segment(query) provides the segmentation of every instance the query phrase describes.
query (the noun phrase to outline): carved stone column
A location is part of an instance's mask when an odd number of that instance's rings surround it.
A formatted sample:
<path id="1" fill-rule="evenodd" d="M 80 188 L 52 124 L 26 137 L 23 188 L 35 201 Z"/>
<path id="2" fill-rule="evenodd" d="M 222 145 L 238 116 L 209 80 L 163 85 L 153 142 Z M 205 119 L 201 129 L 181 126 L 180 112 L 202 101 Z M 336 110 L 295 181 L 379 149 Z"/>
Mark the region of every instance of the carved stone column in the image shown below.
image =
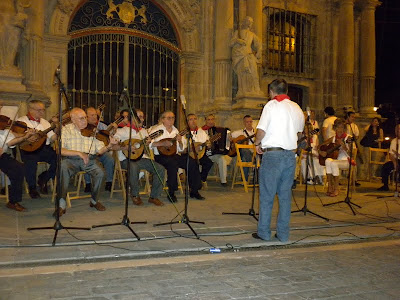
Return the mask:
<path id="1" fill-rule="evenodd" d="M 245 3 L 247 3 L 247 7 L 246 12 L 247 10 L 247 16 L 249 16 L 253 18 L 253 32 L 258 36 L 261 41 L 263 41 L 263 33 L 262 20 L 263 16 L 262 9 L 263 7 L 262 0 L 249 0 Z"/>
<path id="2" fill-rule="evenodd" d="M 339 17 L 338 53 L 338 95 L 337 104 L 340 109 L 345 106 L 354 106 L 353 101 L 353 83 L 354 61 L 354 0 L 340 0 Z"/>
<path id="3" fill-rule="evenodd" d="M 43 93 L 43 85 L 42 81 L 43 67 L 43 46 L 44 24 L 45 1 L 39 1 L 30 7 L 30 17 L 27 26 L 27 30 L 28 34 L 25 36 L 26 40 L 24 50 L 24 72 L 25 78 L 24 82 L 28 90 L 34 91 L 39 93 Z"/>
<path id="4" fill-rule="evenodd" d="M 217 0 L 216 15 L 215 60 L 215 101 L 214 101 L 216 108 L 226 109 L 230 109 L 232 102 L 232 73 L 231 54 L 230 41 L 233 29 L 233 0 Z"/>
<path id="5" fill-rule="evenodd" d="M 360 112 L 367 115 L 375 115 L 373 108 L 374 106 L 375 94 L 376 54 L 375 43 L 376 45 L 375 32 L 375 10 L 378 5 L 380 5 L 380 2 L 376 0 L 365 0 L 362 5 L 361 20 L 361 26 L 360 30 L 361 38 L 360 47 L 363 51 L 360 51 L 360 92 L 361 105 Z"/>

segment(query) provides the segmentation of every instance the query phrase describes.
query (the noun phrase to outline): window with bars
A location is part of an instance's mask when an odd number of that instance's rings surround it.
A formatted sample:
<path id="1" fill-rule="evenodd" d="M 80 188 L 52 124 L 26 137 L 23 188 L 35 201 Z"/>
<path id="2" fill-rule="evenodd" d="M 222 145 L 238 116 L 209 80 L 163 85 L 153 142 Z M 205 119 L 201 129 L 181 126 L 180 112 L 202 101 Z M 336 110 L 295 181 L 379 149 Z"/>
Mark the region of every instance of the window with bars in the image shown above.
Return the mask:
<path id="1" fill-rule="evenodd" d="M 283 74 L 298 75 L 304 77 L 308 77 L 312 78 L 314 75 L 314 64 L 316 37 L 316 16 L 308 14 L 300 13 L 272 7 L 266 7 L 265 11 L 267 14 L 267 32 L 266 37 L 267 41 L 266 58 L 266 72 L 274 74 Z"/>

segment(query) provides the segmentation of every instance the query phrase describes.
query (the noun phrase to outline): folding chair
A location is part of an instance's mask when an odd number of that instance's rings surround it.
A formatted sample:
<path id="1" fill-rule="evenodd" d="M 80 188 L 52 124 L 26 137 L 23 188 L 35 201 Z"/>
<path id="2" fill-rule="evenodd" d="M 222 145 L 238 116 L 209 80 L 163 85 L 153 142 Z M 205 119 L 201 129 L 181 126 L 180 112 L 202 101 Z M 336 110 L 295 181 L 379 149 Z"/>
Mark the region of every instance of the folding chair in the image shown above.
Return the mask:
<path id="1" fill-rule="evenodd" d="M 254 161 L 256 154 L 255 146 L 253 144 L 251 145 L 246 145 L 238 144 L 236 143 L 235 145 L 237 153 L 236 165 L 234 171 L 232 183 L 232 188 L 233 190 L 235 184 L 241 184 L 244 186 L 245 192 L 248 192 L 248 188 L 253 186 L 252 184 L 248 184 L 248 183 L 245 178 L 244 169 L 243 170 L 244 167 L 253 168 L 255 167 Z M 253 152 L 251 162 L 246 162 L 242 161 L 241 152 L 240 154 L 240 149 L 246 149 L 253 150 L 252 154 Z M 237 172 L 238 174 L 238 169 L 240 170 L 241 174 L 242 181 L 236 182 Z M 257 167 L 259 167 L 259 162 L 257 162 Z M 249 173 L 250 175 L 250 171 L 249 169 Z"/>

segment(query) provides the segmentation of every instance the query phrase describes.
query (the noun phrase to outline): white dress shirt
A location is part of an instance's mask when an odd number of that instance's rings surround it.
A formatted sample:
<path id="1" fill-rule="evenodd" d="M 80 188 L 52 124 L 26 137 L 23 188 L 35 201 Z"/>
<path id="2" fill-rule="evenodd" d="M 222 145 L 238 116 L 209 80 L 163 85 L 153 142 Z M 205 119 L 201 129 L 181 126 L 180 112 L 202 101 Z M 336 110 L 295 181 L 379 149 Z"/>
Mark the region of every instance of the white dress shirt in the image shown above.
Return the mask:
<path id="1" fill-rule="evenodd" d="M 27 127 L 35 129 L 38 131 L 42 131 L 47 129 L 52 126 L 51 125 L 48 121 L 42 118 L 40 118 L 40 122 L 32 121 L 34 120 L 29 120 L 28 115 L 27 117 L 26 115 L 19 118 L 18 117 L 18 121 L 21 121 L 26 123 L 27 125 Z M 51 137 L 55 134 L 53 131 L 49 131 L 47 134 L 46 146 L 47 145 L 49 145 Z"/>
<path id="2" fill-rule="evenodd" d="M 158 125 L 152 127 L 150 132 L 148 133 L 151 134 L 159 130 L 163 130 L 163 134 L 153 140 L 153 141 L 149 146 L 153 149 L 154 155 L 160 155 L 160 154 L 157 148 L 153 146 L 153 142 L 157 142 L 166 138 L 174 138 L 179 134 L 179 130 L 176 127 L 172 126 L 172 130 L 170 133 L 162 123 Z M 181 148 L 177 140 L 177 153 L 182 152 L 183 152 L 186 147 L 187 141 L 183 137 L 182 141 L 183 145 L 182 144 L 183 147 Z"/>

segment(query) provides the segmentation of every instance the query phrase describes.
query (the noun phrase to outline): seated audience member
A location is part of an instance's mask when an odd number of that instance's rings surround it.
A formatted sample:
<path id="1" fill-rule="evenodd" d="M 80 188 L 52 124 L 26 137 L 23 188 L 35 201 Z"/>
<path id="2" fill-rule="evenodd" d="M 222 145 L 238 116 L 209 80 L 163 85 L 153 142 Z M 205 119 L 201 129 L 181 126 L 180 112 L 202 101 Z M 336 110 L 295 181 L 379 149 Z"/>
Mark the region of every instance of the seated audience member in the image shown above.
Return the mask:
<path id="1" fill-rule="evenodd" d="M 400 125 L 396 125 L 395 131 L 396 135 L 396 139 L 395 137 L 391 142 L 389 151 L 389 155 L 390 161 L 387 162 L 383 165 L 381 173 L 383 186 L 382 186 L 377 190 L 382 191 L 388 191 L 389 189 L 388 183 L 391 172 L 396 168 L 397 168 L 398 173 L 400 172 L 399 167 L 399 161 L 400 145 L 399 141 L 400 133 Z M 398 179 L 399 178 L 399 174 L 397 174 Z"/>

